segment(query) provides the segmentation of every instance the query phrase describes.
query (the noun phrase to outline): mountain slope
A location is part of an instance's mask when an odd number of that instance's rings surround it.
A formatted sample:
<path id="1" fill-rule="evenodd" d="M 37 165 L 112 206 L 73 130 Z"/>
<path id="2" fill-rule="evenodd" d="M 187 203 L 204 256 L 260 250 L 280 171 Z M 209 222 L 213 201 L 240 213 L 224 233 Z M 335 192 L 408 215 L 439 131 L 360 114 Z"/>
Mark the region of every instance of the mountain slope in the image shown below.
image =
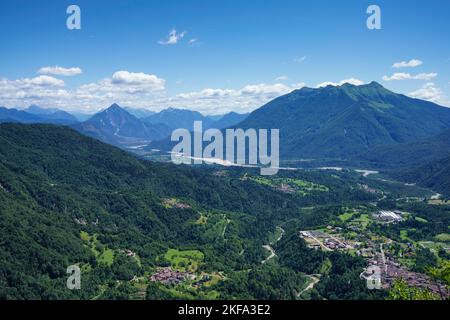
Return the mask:
<path id="1" fill-rule="evenodd" d="M 412 182 L 422 186 L 430 188 L 435 191 L 445 195 L 447 198 L 450 197 L 450 154 L 448 157 L 437 160 L 431 161 L 425 164 L 423 164 L 412 169 L 409 169 L 397 172 L 392 176 L 410 183 Z"/>
<path id="2" fill-rule="evenodd" d="M 51 108 L 42 108 L 36 105 L 32 105 L 25 109 L 24 111 L 38 116 L 42 118 L 55 121 L 55 124 L 74 124 L 79 122 L 77 118 L 73 115 L 65 111 L 59 109 Z"/>
<path id="3" fill-rule="evenodd" d="M 129 113 L 118 105 L 114 104 L 105 110 L 96 114 L 86 121 L 74 126 L 75 129 L 82 133 L 108 143 L 115 145 L 127 145 L 147 143 L 152 140 L 156 139 L 160 139 L 166 136 L 169 129 L 163 125 L 157 125 L 153 126 L 147 125 L 137 118 Z"/>
<path id="4" fill-rule="evenodd" d="M 376 147 L 368 152 L 355 155 L 353 158 L 366 166 L 373 167 L 380 169 L 396 169 L 396 170 L 414 167 L 445 158 L 450 157 L 450 129 L 447 129 L 442 132 L 434 136 L 415 142 L 406 143 L 387 146 Z"/>
<path id="5" fill-rule="evenodd" d="M 243 121 L 247 118 L 249 114 L 248 113 L 244 114 L 240 114 L 235 112 L 231 112 L 224 115 L 219 119 L 210 125 L 211 128 L 222 129 L 231 127 L 236 125 Z"/>
<path id="6" fill-rule="evenodd" d="M 280 152 L 283 158 L 345 158 L 355 153 L 360 153 L 365 150 L 369 150 L 376 146 L 411 142 L 426 138 L 450 127 L 450 109 L 442 107 L 430 102 L 410 98 L 400 94 L 395 94 L 375 82 L 366 85 L 358 86 L 347 84 L 316 89 L 304 88 L 278 98 L 272 101 L 253 112 L 239 125 L 245 128 L 280 128 Z"/>
<path id="7" fill-rule="evenodd" d="M 140 119 L 148 117 L 155 114 L 156 112 L 145 109 L 136 108 L 124 107 L 124 111 L 125 110 L 129 113 Z"/>

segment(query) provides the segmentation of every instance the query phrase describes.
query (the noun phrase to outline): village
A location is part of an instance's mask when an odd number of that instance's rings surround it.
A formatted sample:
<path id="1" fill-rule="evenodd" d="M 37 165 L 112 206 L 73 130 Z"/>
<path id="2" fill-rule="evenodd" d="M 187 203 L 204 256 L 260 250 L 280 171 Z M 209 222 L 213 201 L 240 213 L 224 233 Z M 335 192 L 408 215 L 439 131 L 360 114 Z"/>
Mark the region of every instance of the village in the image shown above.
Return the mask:
<path id="1" fill-rule="evenodd" d="M 320 250 L 328 252 L 335 251 L 344 251 L 350 254 L 363 257 L 367 262 L 367 267 L 361 272 L 360 279 L 369 279 L 375 270 L 379 271 L 381 284 L 381 288 L 389 289 L 395 280 L 400 278 L 404 280 L 408 286 L 421 288 L 425 288 L 442 297 L 448 299 L 450 294 L 446 289 L 445 285 L 437 283 L 427 275 L 422 273 L 414 272 L 398 261 L 398 257 L 393 254 L 387 249 L 392 245 L 399 244 L 392 240 L 384 237 L 376 236 L 365 228 L 361 228 L 354 224 L 350 224 L 345 227 L 328 226 L 324 228 L 316 230 L 305 230 L 299 231 L 299 236 L 304 239 L 308 246 L 316 250 Z M 405 219 L 407 213 L 398 211 L 381 210 L 372 214 L 373 222 L 376 223 L 386 224 L 397 223 Z M 411 243 L 402 244 L 405 248 L 405 257 L 412 256 L 415 249 Z M 350 232 L 354 234 L 349 238 Z"/>
<path id="2" fill-rule="evenodd" d="M 152 282 L 159 282 L 164 284 L 175 285 L 179 284 L 183 282 L 188 279 L 193 280 L 196 278 L 196 275 L 192 273 L 188 272 L 184 272 L 172 269 L 172 267 L 161 267 L 156 270 L 156 272 L 151 275 L 150 280 Z"/>

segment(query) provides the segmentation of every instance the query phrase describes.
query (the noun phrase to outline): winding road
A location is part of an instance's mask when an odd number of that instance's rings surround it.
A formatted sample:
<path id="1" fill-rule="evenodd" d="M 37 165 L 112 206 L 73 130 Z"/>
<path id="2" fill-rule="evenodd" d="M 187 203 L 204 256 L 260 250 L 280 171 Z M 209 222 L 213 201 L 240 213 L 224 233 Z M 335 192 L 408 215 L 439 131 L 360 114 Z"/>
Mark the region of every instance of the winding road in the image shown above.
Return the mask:
<path id="1" fill-rule="evenodd" d="M 279 226 L 278 226 L 275 228 L 281 231 L 281 232 L 279 237 L 274 241 L 270 242 L 271 243 L 267 245 L 263 245 L 263 249 L 264 248 L 270 252 L 270 255 L 265 259 L 260 262 L 263 264 L 270 260 L 276 256 L 276 253 L 272 246 L 282 239 L 283 236 L 285 232 L 285 230 Z"/>

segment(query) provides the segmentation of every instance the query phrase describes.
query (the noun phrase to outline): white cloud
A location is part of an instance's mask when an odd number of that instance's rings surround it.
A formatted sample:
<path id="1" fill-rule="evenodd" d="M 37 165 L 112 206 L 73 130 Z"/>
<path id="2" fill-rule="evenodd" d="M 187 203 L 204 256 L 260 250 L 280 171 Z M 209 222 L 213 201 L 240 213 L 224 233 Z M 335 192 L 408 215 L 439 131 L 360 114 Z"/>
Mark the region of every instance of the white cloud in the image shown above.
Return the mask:
<path id="1" fill-rule="evenodd" d="M 188 41 L 188 45 L 193 46 L 197 44 L 199 44 L 199 43 L 198 39 L 194 38 L 193 38 Z"/>
<path id="2" fill-rule="evenodd" d="M 423 63 L 421 60 L 417 59 L 412 59 L 409 61 L 405 61 L 397 62 L 392 65 L 393 68 L 399 68 L 412 67 L 416 67 L 422 65 Z"/>
<path id="3" fill-rule="evenodd" d="M 10 92 L 22 90 L 22 91 L 27 90 L 39 89 L 40 90 L 62 87 L 65 85 L 64 81 L 50 76 L 41 75 L 37 77 L 31 78 L 23 78 L 15 80 L 1 79 L 0 82 L 0 96 L 6 92 Z"/>
<path id="4" fill-rule="evenodd" d="M 154 75 L 142 73 L 134 73 L 126 71 L 118 71 L 112 75 L 112 77 L 103 79 L 97 82 L 84 84 L 76 88 L 70 90 L 60 88 L 64 85 L 64 81 L 48 76 L 43 75 L 35 78 L 29 78 L 14 80 L 0 79 L 0 105 L 4 105 L 14 107 L 25 107 L 31 104 L 36 104 L 46 107 L 46 106 L 57 107 L 70 111 L 89 112 L 97 111 L 115 102 L 125 105 L 140 107 L 147 106 L 149 102 L 164 96 L 165 84 L 165 80 Z"/>
<path id="5" fill-rule="evenodd" d="M 277 81 L 287 81 L 289 79 L 288 76 L 284 75 L 282 75 L 278 77 L 274 80 Z"/>
<path id="6" fill-rule="evenodd" d="M 355 78 L 351 78 L 347 79 L 344 79 L 337 83 L 335 82 L 323 82 L 316 85 L 316 88 L 325 87 L 329 85 L 334 86 L 340 86 L 346 83 L 352 84 L 355 85 L 363 85 L 364 83 L 363 81 Z"/>
<path id="7" fill-rule="evenodd" d="M 82 71 L 79 67 L 66 68 L 58 66 L 49 66 L 47 67 L 43 67 L 37 72 L 40 74 L 48 74 L 64 76 L 73 76 L 78 75 L 82 73 Z"/>
<path id="8" fill-rule="evenodd" d="M 421 88 L 415 91 L 409 93 L 410 97 L 431 101 L 437 103 L 439 103 L 444 104 L 445 102 L 442 95 L 442 91 L 438 88 L 436 87 L 434 83 L 430 82 L 425 84 L 424 84 Z"/>
<path id="9" fill-rule="evenodd" d="M 302 87 L 306 84 L 301 83 L 290 85 L 280 83 L 270 84 L 263 84 L 257 84 L 247 85 L 239 89 L 217 89 L 209 88 L 199 91 L 178 94 L 174 97 L 167 100 L 166 103 L 172 106 L 188 108 L 202 112 L 206 114 L 217 113 L 220 106 L 220 113 L 232 111 L 241 112 L 247 112 L 252 111 L 273 99 L 277 97 Z"/>
<path id="10" fill-rule="evenodd" d="M 118 71 L 113 74 L 111 81 L 115 84 L 138 85 L 147 85 L 161 90 L 164 89 L 165 80 L 159 78 L 155 75 L 142 73 L 136 73 L 125 71 Z"/>
<path id="11" fill-rule="evenodd" d="M 47 86 L 51 87 L 52 86 L 57 87 L 61 87 L 65 85 L 64 81 L 50 76 L 43 75 L 33 78 L 28 78 L 17 80 L 16 81 L 17 85 L 42 86 Z"/>
<path id="12" fill-rule="evenodd" d="M 8 106 L 17 107 L 23 106 L 24 103 L 29 103 L 53 99 L 58 100 L 67 96 L 68 92 L 62 88 L 64 85 L 64 81 L 48 76 L 39 76 L 34 78 L 25 78 L 14 80 L 4 79 L 6 78 L 0 79 L 0 104 Z"/>
<path id="13" fill-rule="evenodd" d="M 305 56 L 301 56 L 303 57 L 296 58 L 295 57 L 294 62 L 301 63 L 305 61 L 307 57 Z"/>
<path id="14" fill-rule="evenodd" d="M 16 80 L 0 79 L 0 104 L 9 107 L 26 107 L 32 104 L 36 104 L 45 107 L 56 107 L 67 111 L 86 112 L 96 112 L 116 102 L 120 105 L 156 110 L 160 110 L 169 106 L 180 108 L 187 108 L 209 114 L 225 113 L 230 111 L 245 112 L 252 111 L 275 98 L 304 86 L 304 83 L 290 84 L 276 82 L 245 85 L 240 88 L 207 88 L 202 90 L 182 93 L 175 95 L 168 95 L 165 89 L 165 80 L 153 74 L 138 73 L 122 70 L 114 73 L 108 77 L 95 82 L 87 83 L 71 89 L 64 88 L 64 81 L 48 76 L 43 75 L 33 78 L 25 78 Z"/>
<path id="15" fill-rule="evenodd" d="M 180 33 L 177 33 L 177 31 L 174 27 L 169 33 L 166 40 L 160 40 L 158 43 L 162 45 L 174 45 L 178 43 L 186 34 L 188 32 L 184 31 Z"/>
<path id="16" fill-rule="evenodd" d="M 381 78 L 385 81 L 402 80 L 431 80 L 431 79 L 436 77 L 438 73 L 421 73 L 416 75 L 412 75 L 408 73 L 394 73 L 394 74 L 390 76 L 386 76 L 386 75 Z"/>

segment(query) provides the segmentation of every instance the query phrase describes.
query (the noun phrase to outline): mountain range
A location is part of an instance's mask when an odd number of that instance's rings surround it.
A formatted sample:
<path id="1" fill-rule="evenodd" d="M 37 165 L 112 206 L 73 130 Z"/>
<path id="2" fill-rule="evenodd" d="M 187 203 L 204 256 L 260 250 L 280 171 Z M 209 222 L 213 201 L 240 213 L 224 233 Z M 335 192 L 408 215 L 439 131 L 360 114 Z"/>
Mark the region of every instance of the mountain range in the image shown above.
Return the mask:
<path id="1" fill-rule="evenodd" d="M 202 121 L 205 128 L 214 127 L 220 129 L 224 126 L 235 124 L 245 118 L 245 114 L 230 113 L 222 116 L 216 121 L 207 116 L 203 116 L 200 112 L 181 109 L 170 108 L 143 118 L 139 118 L 117 104 L 114 104 L 107 109 L 96 114 L 86 121 L 77 124 L 72 127 L 82 133 L 100 140 L 104 142 L 118 146 L 125 147 L 147 144 L 170 136 L 171 132 L 176 129 L 181 128 L 192 130 L 194 121 Z M 141 110 L 140 115 L 145 114 Z"/>
<path id="2" fill-rule="evenodd" d="M 237 124 L 245 119 L 249 114 L 240 114 L 232 112 L 219 116 L 205 116 L 198 112 L 185 109 L 168 108 L 150 116 L 143 118 L 144 122 L 151 125 L 161 123 L 166 125 L 173 130 L 180 128 L 186 129 L 192 131 L 194 121 L 202 121 L 203 130 L 211 128 L 222 129 Z"/>
<path id="3" fill-rule="evenodd" d="M 420 162 L 422 157 L 426 160 L 438 159 L 450 154 L 448 134 L 442 132 L 450 128 L 450 108 L 443 107 L 431 102 L 412 98 L 392 92 L 375 81 L 368 84 L 357 86 L 347 83 L 340 86 L 330 86 L 319 88 L 302 88 L 277 98 L 249 114 L 245 119 L 234 126 L 245 129 L 280 129 L 280 152 L 281 160 L 308 160 L 308 166 L 318 163 L 354 165 L 361 164 L 377 168 L 395 167 L 409 165 L 413 162 Z M 174 143 L 167 138 L 161 141 L 154 141 L 147 147 L 168 151 L 172 149 Z M 416 156 L 408 157 L 408 150 L 414 150 Z"/>
<path id="4" fill-rule="evenodd" d="M 38 107 L 40 106 L 32 105 L 27 108 L 24 111 L 44 118 L 49 120 L 49 121 L 53 120 L 57 122 L 60 121 L 61 124 L 64 124 L 64 121 L 67 124 L 77 123 L 78 119 L 73 115 L 65 111 L 59 109 L 53 108 L 47 108 L 49 109 Z"/>
<path id="5" fill-rule="evenodd" d="M 214 128 L 222 129 L 231 127 L 263 129 L 280 128 L 280 152 L 282 160 L 309 159 L 342 163 L 351 166 L 356 166 L 394 171 L 409 170 L 422 166 L 437 167 L 430 164 L 450 157 L 450 108 L 442 107 L 434 103 L 412 98 L 392 92 L 375 82 L 364 85 L 358 86 L 348 84 L 318 88 L 303 88 L 277 98 L 249 114 L 238 114 L 233 112 L 220 116 L 205 116 L 198 112 L 184 109 L 169 108 L 156 113 L 145 109 L 123 108 L 116 104 L 92 116 L 86 121 L 78 122 L 75 116 L 59 109 L 46 109 L 36 106 L 31 106 L 24 110 L 0 108 L 0 122 L 45 123 L 68 125 L 84 134 L 116 146 L 124 147 L 149 145 L 146 149 L 156 148 L 169 152 L 173 145 L 169 138 L 172 131 L 177 128 L 192 130 L 194 121 L 203 121 L 203 129 Z"/>
<path id="6" fill-rule="evenodd" d="M 202 121 L 205 129 L 214 127 L 220 129 L 233 125 L 245 119 L 248 114 L 240 114 L 232 112 L 223 115 L 205 116 L 198 112 L 184 109 L 167 108 L 159 112 L 139 108 L 121 107 L 117 104 L 113 104 L 108 108 L 93 115 L 85 114 L 72 114 L 56 108 L 44 108 L 34 105 L 22 110 L 11 108 L 0 107 L 0 122 L 37 123 L 43 123 L 63 125 L 67 125 L 87 135 L 117 146 L 125 147 L 138 144 L 147 144 L 151 141 L 158 140 L 168 137 L 174 129 L 181 128 L 192 130 L 194 121 Z"/>
<path id="7" fill-rule="evenodd" d="M 31 106 L 24 110 L 20 110 L 12 108 L 8 108 L 0 107 L 0 122 L 8 122 L 31 123 L 45 123 L 65 125 L 70 125 L 74 124 L 78 122 L 77 118 L 70 114 L 64 111 L 57 109 L 44 109 L 37 106 Z"/>

